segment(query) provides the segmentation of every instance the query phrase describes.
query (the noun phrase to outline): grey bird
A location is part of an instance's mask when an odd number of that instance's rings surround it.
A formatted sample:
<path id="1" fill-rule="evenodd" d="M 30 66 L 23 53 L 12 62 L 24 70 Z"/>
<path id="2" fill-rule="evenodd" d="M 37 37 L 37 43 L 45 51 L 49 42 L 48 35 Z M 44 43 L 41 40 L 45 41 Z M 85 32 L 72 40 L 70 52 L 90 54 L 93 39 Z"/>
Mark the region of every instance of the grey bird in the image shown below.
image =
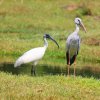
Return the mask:
<path id="1" fill-rule="evenodd" d="M 79 52 L 80 46 L 80 38 L 78 34 L 79 30 L 79 26 L 82 27 L 85 32 L 86 32 L 86 29 L 81 19 L 79 18 L 75 18 L 75 21 L 76 27 L 75 31 L 68 36 L 66 43 L 66 57 L 68 68 L 68 77 L 69 75 L 69 67 L 74 63 L 75 64 L 76 58 Z M 75 75 L 75 65 L 74 66 L 74 77 Z"/>

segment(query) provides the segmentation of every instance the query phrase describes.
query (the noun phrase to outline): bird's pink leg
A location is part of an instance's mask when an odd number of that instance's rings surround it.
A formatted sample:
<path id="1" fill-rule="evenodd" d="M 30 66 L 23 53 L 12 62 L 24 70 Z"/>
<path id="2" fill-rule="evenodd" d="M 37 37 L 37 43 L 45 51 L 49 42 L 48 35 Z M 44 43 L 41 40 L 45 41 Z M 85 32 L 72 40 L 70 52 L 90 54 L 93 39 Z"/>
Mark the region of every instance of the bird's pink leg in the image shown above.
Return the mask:
<path id="1" fill-rule="evenodd" d="M 70 62 L 70 55 L 68 55 L 68 60 L 69 58 L 68 65 L 68 76 L 69 78 L 69 74 Z"/>
<path id="2" fill-rule="evenodd" d="M 68 63 L 68 78 L 69 76 L 69 71 L 70 65 Z"/>

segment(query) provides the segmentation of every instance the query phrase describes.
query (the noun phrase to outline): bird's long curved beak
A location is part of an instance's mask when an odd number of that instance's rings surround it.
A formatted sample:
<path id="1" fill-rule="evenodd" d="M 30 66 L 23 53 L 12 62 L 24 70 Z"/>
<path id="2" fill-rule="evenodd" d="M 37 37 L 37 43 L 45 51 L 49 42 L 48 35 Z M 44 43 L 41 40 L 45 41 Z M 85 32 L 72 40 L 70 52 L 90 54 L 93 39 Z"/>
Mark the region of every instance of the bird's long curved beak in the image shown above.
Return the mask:
<path id="1" fill-rule="evenodd" d="M 83 23 L 81 21 L 80 26 L 82 27 L 86 34 L 86 32 L 87 32 L 85 27 Z"/>
<path id="2" fill-rule="evenodd" d="M 51 39 L 54 43 L 55 41 L 55 43 L 58 47 L 59 49 L 59 46 L 57 42 L 50 36 L 49 39 Z"/>

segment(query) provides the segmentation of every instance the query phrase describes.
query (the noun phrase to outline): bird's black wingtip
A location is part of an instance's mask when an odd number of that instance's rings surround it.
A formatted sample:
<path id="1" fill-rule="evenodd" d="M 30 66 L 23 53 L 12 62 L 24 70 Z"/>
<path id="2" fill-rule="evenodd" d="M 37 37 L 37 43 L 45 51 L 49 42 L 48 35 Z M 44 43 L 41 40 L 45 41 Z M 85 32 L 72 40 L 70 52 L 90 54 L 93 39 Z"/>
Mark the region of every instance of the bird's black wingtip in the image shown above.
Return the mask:
<path id="1" fill-rule="evenodd" d="M 77 55 L 73 55 L 73 57 L 71 58 L 69 58 L 69 52 L 67 51 L 66 53 L 67 65 L 71 65 L 74 63 Z M 70 64 L 69 63 L 70 61 Z"/>

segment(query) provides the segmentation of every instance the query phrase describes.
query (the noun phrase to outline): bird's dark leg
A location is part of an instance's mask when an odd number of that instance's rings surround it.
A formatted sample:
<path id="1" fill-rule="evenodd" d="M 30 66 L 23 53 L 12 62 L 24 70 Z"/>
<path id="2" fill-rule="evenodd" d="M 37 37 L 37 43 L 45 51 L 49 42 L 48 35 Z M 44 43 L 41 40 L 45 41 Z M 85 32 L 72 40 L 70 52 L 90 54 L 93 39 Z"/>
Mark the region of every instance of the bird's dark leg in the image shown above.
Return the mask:
<path id="1" fill-rule="evenodd" d="M 31 70 L 31 75 L 34 76 L 32 75 L 36 76 L 35 70 L 35 66 L 33 64 Z"/>

